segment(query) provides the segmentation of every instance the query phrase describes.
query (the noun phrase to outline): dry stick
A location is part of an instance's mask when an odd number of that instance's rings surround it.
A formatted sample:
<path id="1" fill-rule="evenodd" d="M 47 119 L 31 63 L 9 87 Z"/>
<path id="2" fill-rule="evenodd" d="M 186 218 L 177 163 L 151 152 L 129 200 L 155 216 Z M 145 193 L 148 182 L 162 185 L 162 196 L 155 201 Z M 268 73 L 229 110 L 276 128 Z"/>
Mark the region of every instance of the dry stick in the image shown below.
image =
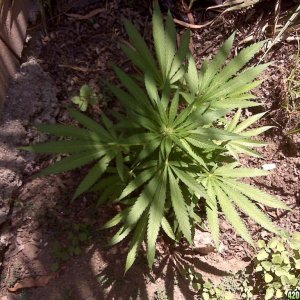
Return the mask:
<path id="1" fill-rule="evenodd" d="M 281 7 L 281 0 L 277 0 L 276 2 L 275 9 L 275 17 L 274 22 L 273 33 L 274 37 L 276 32 L 276 27 L 278 23 L 280 15 Z"/>
<path id="2" fill-rule="evenodd" d="M 100 13 L 107 11 L 104 7 L 104 9 L 102 8 L 97 8 L 99 9 L 95 9 L 91 11 L 85 15 L 75 14 L 69 13 L 65 13 L 66 16 L 74 18 L 80 20 L 86 20 L 91 18 Z"/>
<path id="3" fill-rule="evenodd" d="M 225 13 L 230 11 L 239 10 L 243 8 L 246 8 L 255 4 L 259 2 L 261 0 L 227 0 L 222 4 L 209 7 L 207 10 L 219 8 L 222 8 L 229 7 L 223 11 L 222 14 L 226 14 Z"/>
<path id="4" fill-rule="evenodd" d="M 173 19 L 175 23 L 188 28 L 193 29 L 200 29 L 212 24 L 217 18 L 216 18 L 213 20 L 204 24 L 200 25 L 192 24 L 179 20 L 175 18 Z"/>
<path id="5" fill-rule="evenodd" d="M 66 68 L 71 69 L 76 71 L 85 72 L 83 73 L 90 72 L 96 72 L 100 71 L 97 69 L 93 69 L 86 67 L 75 66 L 66 64 L 59 64 L 58 67 L 62 68 Z"/>
<path id="6" fill-rule="evenodd" d="M 280 39 L 283 34 L 286 30 L 294 21 L 298 16 L 300 13 L 300 4 L 295 11 L 289 19 L 284 26 L 277 35 L 271 44 L 263 55 L 260 59 L 258 63 L 259 65 L 263 59 L 270 50 Z"/>

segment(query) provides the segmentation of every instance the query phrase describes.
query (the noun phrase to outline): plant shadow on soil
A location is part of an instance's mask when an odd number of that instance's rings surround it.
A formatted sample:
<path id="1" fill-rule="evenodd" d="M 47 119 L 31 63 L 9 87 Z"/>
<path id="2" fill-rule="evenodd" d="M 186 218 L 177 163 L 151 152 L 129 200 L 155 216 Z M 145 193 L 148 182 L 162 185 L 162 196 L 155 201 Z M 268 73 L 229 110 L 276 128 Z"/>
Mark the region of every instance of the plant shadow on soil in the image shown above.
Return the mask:
<path id="1" fill-rule="evenodd" d="M 68 203 L 69 189 L 63 187 L 64 181 L 66 185 L 73 178 L 59 179 L 56 175 L 26 182 L 16 203 L 12 216 L 12 225 L 15 230 L 12 244 L 17 246 L 7 253 L 3 276 L 5 285 L 11 287 L 27 278 L 39 280 L 40 276 L 48 275 L 52 278 L 45 286 L 25 289 L 14 295 L 13 299 L 36 299 L 58 300 L 75 299 L 155 299 L 156 292 L 160 289 L 165 291 L 169 299 L 193 299 L 193 294 L 189 288 L 189 282 L 185 280 L 182 272 L 185 266 L 191 265 L 198 269 L 216 276 L 225 276 L 230 274 L 203 261 L 189 249 L 182 249 L 158 254 L 158 261 L 153 270 L 149 271 L 145 256 L 141 253 L 133 267 L 124 275 L 125 262 L 128 248 L 128 240 L 116 246 L 108 247 L 106 245 L 113 232 L 97 230 L 103 223 L 110 218 L 114 208 L 96 208 L 92 199 L 80 201 L 72 204 Z M 53 245 L 57 241 L 69 251 L 72 243 L 69 238 L 69 233 L 73 231 L 73 224 L 88 224 L 87 239 L 79 245 L 81 254 L 77 255 L 69 255 L 68 259 L 60 262 L 58 271 L 52 272 L 59 259 L 53 254 Z M 60 179 L 61 188 L 56 184 Z"/>

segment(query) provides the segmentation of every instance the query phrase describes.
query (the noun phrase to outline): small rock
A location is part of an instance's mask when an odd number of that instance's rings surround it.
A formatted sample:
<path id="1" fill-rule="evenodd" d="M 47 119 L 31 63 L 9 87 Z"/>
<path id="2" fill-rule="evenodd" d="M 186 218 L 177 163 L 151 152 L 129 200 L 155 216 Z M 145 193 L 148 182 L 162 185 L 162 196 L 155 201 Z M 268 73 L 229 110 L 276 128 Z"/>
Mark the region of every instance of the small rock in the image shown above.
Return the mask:
<path id="1" fill-rule="evenodd" d="M 32 260 L 36 258 L 38 254 L 39 250 L 39 249 L 36 245 L 29 243 L 27 243 L 24 248 L 23 251 L 22 251 L 25 256 L 30 260 Z"/>
<path id="2" fill-rule="evenodd" d="M 7 207 L 0 209 L 0 225 L 4 223 L 7 219 L 8 214 L 9 212 L 9 208 L 5 208 Z"/>
<path id="3" fill-rule="evenodd" d="M 271 163 L 269 164 L 264 164 L 262 167 L 262 169 L 267 171 L 272 170 L 276 168 L 276 164 L 275 163 Z"/>
<path id="4" fill-rule="evenodd" d="M 194 242 L 195 246 L 194 249 L 201 254 L 205 255 L 215 250 L 214 244 L 213 243 L 211 234 L 208 232 L 203 232 L 199 230 L 196 229 L 195 232 L 194 238 Z"/>
<path id="5" fill-rule="evenodd" d="M 97 23 L 96 23 L 94 24 L 93 25 L 94 29 L 99 29 L 100 27 L 101 26 Z"/>
<path id="6" fill-rule="evenodd" d="M 219 249 L 218 251 L 221 253 L 225 252 L 225 251 L 229 248 L 222 243 L 224 242 L 220 242 Z"/>

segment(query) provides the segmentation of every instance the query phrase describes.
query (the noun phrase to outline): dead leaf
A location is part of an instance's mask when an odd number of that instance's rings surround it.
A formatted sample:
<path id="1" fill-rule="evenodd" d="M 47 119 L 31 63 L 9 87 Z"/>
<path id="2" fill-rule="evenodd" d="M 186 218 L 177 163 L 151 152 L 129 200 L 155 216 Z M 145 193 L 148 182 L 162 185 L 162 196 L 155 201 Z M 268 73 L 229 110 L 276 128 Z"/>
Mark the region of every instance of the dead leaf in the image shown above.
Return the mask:
<path id="1" fill-rule="evenodd" d="M 84 20 L 89 19 L 98 14 L 102 12 L 106 11 L 106 9 L 100 8 L 93 10 L 87 14 L 85 15 L 75 14 L 67 13 L 65 14 L 66 16 L 74 18 L 80 20 Z"/>
<path id="2" fill-rule="evenodd" d="M 13 287 L 9 288 L 8 289 L 9 292 L 16 292 L 21 289 L 28 288 L 44 286 L 48 284 L 50 280 L 51 280 L 57 276 L 57 273 L 50 273 L 52 274 L 41 276 L 39 276 L 35 278 L 25 278 L 22 280 L 16 283 Z"/>
<path id="3" fill-rule="evenodd" d="M 96 72 L 100 70 L 88 68 L 86 67 L 75 66 L 62 64 L 59 64 L 58 67 L 63 68 L 67 68 L 72 69 L 76 71 L 85 72 L 83 73 L 90 72 Z"/>
<path id="4" fill-rule="evenodd" d="M 173 18 L 173 19 L 175 23 L 188 28 L 193 29 L 200 29 L 212 24 L 215 20 L 215 19 L 204 24 L 200 25 L 192 24 L 179 20 L 175 18 Z"/>

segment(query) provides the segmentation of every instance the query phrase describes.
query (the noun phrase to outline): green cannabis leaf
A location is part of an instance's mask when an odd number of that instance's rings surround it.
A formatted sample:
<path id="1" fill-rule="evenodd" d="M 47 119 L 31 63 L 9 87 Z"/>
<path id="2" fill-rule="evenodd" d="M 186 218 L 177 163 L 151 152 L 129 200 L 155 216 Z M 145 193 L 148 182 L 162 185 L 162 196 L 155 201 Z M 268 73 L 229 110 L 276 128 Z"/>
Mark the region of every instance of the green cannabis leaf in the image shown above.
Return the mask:
<path id="1" fill-rule="evenodd" d="M 108 83 L 108 88 L 116 99 L 124 106 L 123 113 L 114 113 L 114 124 L 104 113 L 99 123 L 73 109 L 68 110 L 82 127 L 64 125 L 39 125 L 38 129 L 44 132 L 68 139 L 29 146 L 22 149 L 43 153 L 69 153 L 69 156 L 41 171 L 41 175 L 68 171 L 95 162 L 76 190 L 73 199 L 88 191 L 99 192 L 98 206 L 109 202 L 122 203 L 123 210 L 102 226 L 104 228 L 119 227 L 109 244 L 116 244 L 132 234 L 125 270 L 132 266 L 142 243 L 146 240 L 148 264 L 152 267 L 155 257 L 157 238 L 161 231 L 177 243 L 183 237 L 192 245 L 194 227 L 203 221 L 196 213 L 204 202 L 208 223 L 217 248 L 219 244 L 219 209 L 223 212 L 238 234 L 253 245 L 252 238 L 239 212 L 243 212 L 266 229 L 277 234 L 284 234 L 258 206 L 260 204 L 275 208 L 289 209 L 281 200 L 241 181 L 240 178 L 269 175 L 266 171 L 241 166 L 237 161 L 240 153 L 258 155 L 251 149 L 266 144 L 252 139 L 271 127 L 257 127 L 249 130 L 264 114 L 254 115 L 241 121 L 242 109 L 258 105 L 250 91 L 260 83 L 255 78 L 268 67 L 268 63 L 247 69 L 243 68 L 262 47 L 263 42 L 251 45 L 243 50 L 233 59 L 226 64 L 234 39 L 234 34 L 229 37 L 213 59 L 204 62 L 199 70 L 188 48 L 189 32 L 184 33 L 178 48 L 174 23 L 169 13 L 165 25 L 159 7 L 155 3 L 153 15 L 153 36 L 155 57 L 137 30 L 129 21 L 125 20 L 125 26 L 133 47 L 122 46 L 123 50 L 140 71 L 137 76 L 131 76 L 116 66 L 114 70 L 122 86 Z M 91 92 L 86 86 L 80 93 L 81 100 L 91 97 Z M 235 115 L 228 121 L 230 114 L 237 109 Z"/>

